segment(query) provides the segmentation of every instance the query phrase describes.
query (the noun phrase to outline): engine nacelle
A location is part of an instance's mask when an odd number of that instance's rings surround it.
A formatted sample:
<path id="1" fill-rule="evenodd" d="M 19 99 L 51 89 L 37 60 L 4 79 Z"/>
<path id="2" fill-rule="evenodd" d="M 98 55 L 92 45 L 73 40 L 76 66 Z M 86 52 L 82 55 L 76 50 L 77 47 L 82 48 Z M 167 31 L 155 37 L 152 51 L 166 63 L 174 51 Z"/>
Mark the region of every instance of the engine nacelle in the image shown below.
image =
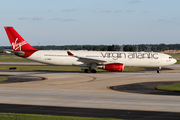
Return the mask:
<path id="1" fill-rule="evenodd" d="M 109 63 L 111 64 L 107 64 L 103 66 L 104 71 L 105 70 L 117 72 L 122 72 L 124 68 L 124 65 L 120 63 Z"/>

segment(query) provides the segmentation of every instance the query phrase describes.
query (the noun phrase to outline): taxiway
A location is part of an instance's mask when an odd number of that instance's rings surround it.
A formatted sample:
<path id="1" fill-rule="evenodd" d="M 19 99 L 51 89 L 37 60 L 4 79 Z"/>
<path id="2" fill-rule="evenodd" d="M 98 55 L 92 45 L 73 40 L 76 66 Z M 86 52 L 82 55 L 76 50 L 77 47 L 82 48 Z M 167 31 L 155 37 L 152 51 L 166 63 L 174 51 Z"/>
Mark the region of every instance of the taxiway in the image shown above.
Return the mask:
<path id="1" fill-rule="evenodd" d="M 137 83 L 146 82 L 169 81 L 180 81 L 180 65 L 173 65 L 169 67 L 175 70 L 167 70 L 163 71 L 159 74 L 156 73 L 156 71 L 132 72 L 118 72 L 120 73 L 112 72 L 99 72 L 95 74 L 91 73 L 75 72 L 57 72 L 35 71 L 1 71 L 0 75 L 31 76 L 43 77 L 47 79 L 40 81 L 21 82 L 0 84 L 0 104 L 13 104 L 30 105 L 53 106 L 67 107 L 90 108 L 100 109 L 129 110 L 151 111 L 168 112 L 180 112 L 180 96 L 164 95 L 160 95 L 144 94 L 124 92 L 116 91 L 109 89 L 110 86 L 123 85 Z"/>
<path id="2" fill-rule="evenodd" d="M 92 108 L 115 109 L 140 110 L 160 111 L 173 112 L 180 112 L 180 96 L 173 96 L 141 94 L 133 93 L 121 92 L 108 89 L 109 86 L 122 85 L 142 82 L 173 81 L 179 81 L 180 77 L 179 71 L 176 66 L 173 68 L 176 70 L 170 70 L 164 71 L 160 74 L 158 74 L 154 71 L 138 72 L 122 72 L 118 73 L 110 72 L 102 72 L 94 74 L 87 74 L 80 72 L 39 72 L 34 71 L 32 72 L 28 71 L 24 72 L 20 71 L 1 71 L 0 75 L 19 75 L 38 76 L 48 78 L 43 81 L 37 81 L 18 83 L 1 84 L 0 91 L 0 97 L 1 95 L 0 103 L 22 104 L 35 105 L 61 106 L 74 107 Z"/>

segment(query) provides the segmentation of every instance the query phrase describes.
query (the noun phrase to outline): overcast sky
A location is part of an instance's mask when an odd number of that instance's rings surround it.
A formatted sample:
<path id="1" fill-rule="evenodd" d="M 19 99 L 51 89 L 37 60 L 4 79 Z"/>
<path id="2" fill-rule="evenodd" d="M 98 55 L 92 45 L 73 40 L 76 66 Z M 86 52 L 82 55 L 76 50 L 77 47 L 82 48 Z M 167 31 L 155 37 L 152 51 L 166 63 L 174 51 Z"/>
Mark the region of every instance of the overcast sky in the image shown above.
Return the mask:
<path id="1" fill-rule="evenodd" d="M 13 26 L 20 34 L 26 41 L 32 45 L 75 45 L 109 45 L 116 44 L 114 45 L 131 44 L 158 44 L 162 43 L 169 44 L 180 44 L 180 0 L 0 0 L 0 46 L 9 46 L 10 44 L 5 33 L 4 26 Z"/>

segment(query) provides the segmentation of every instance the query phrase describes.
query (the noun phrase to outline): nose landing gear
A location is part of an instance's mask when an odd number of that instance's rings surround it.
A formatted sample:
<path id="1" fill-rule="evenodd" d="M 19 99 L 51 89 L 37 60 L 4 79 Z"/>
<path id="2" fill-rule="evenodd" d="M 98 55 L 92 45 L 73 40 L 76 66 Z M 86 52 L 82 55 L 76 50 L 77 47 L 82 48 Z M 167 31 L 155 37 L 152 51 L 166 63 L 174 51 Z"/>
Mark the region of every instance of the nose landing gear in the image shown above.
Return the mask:
<path id="1" fill-rule="evenodd" d="M 158 67 L 157 69 L 157 73 L 160 73 L 161 71 L 161 67 Z"/>

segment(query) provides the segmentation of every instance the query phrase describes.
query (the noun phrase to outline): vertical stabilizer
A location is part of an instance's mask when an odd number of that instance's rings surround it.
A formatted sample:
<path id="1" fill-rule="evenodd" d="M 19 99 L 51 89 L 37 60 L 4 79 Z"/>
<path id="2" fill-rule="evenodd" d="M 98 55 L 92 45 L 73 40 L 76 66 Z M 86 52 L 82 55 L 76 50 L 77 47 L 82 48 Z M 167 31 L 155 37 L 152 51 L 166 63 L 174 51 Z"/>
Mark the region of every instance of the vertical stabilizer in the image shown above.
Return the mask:
<path id="1" fill-rule="evenodd" d="M 13 50 L 15 53 L 17 55 L 23 57 L 28 57 L 34 53 L 34 52 L 38 50 L 39 49 L 37 49 L 33 47 L 25 41 L 17 31 L 12 27 L 4 27 L 10 42 Z M 18 53 L 22 53 L 19 55 L 18 54 Z M 22 54 L 23 53 L 25 54 Z"/>

